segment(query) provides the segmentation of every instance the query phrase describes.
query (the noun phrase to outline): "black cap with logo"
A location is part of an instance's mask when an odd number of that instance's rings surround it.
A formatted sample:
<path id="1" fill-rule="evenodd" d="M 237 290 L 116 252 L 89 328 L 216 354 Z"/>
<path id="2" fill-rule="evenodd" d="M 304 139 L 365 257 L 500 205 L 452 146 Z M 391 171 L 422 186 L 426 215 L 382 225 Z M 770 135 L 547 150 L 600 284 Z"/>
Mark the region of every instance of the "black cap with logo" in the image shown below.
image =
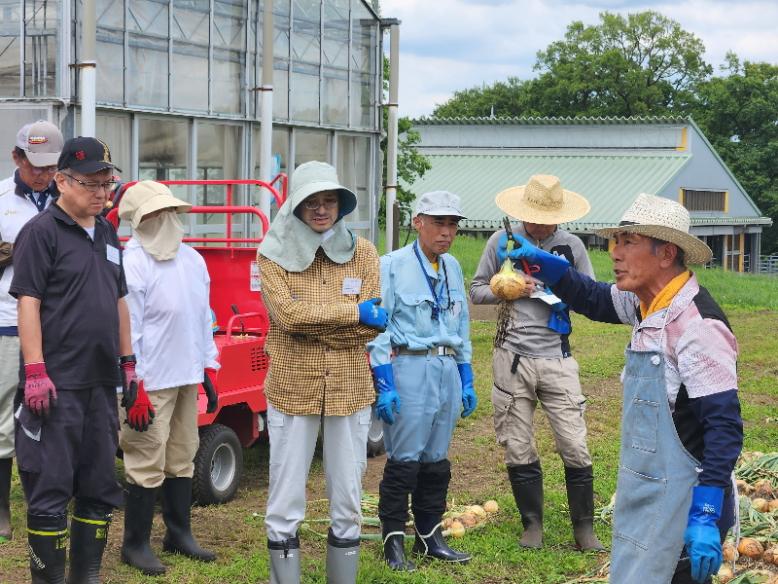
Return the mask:
<path id="1" fill-rule="evenodd" d="M 72 169 L 82 174 L 91 174 L 108 169 L 114 169 L 122 171 L 112 163 L 109 147 L 97 138 L 80 136 L 66 141 L 62 149 L 58 162 L 58 170 Z"/>

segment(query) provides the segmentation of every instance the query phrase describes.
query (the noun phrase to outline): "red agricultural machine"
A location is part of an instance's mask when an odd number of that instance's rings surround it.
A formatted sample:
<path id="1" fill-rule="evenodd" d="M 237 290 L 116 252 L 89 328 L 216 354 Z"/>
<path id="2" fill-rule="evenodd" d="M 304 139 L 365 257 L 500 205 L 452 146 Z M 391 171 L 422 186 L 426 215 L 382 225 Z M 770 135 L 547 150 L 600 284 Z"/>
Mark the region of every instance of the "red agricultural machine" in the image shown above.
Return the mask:
<path id="1" fill-rule="evenodd" d="M 201 505 L 228 502 L 236 493 L 243 470 L 243 448 L 251 446 L 266 432 L 266 416 L 267 404 L 263 387 L 270 362 L 264 348 L 270 320 L 261 295 L 261 281 L 256 259 L 256 249 L 263 237 L 234 237 L 234 215 L 245 215 L 260 220 L 262 236 L 269 229 L 269 220 L 261 211 L 251 206 L 232 206 L 234 187 L 268 189 L 279 208 L 286 199 L 287 178 L 281 173 L 269 183 L 256 180 L 180 180 L 158 181 L 167 185 L 225 187 L 225 205 L 194 206 L 189 213 L 225 215 L 225 221 L 217 227 L 224 230 L 223 236 L 186 236 L 183 241 L 196 249 L 204 257 L 210 276 L 210 305 L 216 316 L 217 329 L 213 330 L 221 367 L 211 379 L 218 395 L 218 407 L 213 413 L 206 414 L 207 398 L 201 386 L 198 403 L 200 438 L 200 445 L 196 456 L 193 483 L 193 499 Z M 374 456 L 383 452 L 383 428 L 375 416 L 369 434 L 368 455 Z M 108 219 L 118 226 L 118 205 L 108 213 Z M 134 183 L 125 183 L 116 197 L 117 203 L 123 191 Z"/>

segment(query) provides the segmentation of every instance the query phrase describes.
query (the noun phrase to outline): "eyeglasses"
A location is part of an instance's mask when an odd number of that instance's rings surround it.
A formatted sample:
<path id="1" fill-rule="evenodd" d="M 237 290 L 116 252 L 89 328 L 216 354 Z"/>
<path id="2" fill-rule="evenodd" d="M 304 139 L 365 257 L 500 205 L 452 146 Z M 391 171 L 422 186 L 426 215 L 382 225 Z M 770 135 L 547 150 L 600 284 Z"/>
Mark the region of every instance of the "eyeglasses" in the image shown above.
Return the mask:
<path id="1" fill-rule="evenodd" d="M 338 203 L 338 198 L 332 199 L 326 199 L 322 200 L 312 199 L 306 199 L 303 203 L 304 208 L 308 210 L 316 210 L 322 206 L 326 209 L 332 209 L 336 207 Z"/>
<path id="2" fill-rule="evenodd" d="M 101 188 L 107 191 L 111 191 L 114 187 L 116 185 L 116 181 L 111 180 L 103 182 L 83 181 L 67 173 L 61 173 L 83 186 L 87 191 L 94 193 L 96 192 Z"/>

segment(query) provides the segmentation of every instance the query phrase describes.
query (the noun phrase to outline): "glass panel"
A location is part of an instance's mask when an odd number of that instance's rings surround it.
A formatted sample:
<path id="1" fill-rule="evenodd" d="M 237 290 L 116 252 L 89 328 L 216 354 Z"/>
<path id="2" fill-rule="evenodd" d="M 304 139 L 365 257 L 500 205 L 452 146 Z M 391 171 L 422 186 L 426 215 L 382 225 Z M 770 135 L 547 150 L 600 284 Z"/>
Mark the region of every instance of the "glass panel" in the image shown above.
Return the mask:
<path id="1" fill-rule="evenodd" d="M 326 162 L 330 161 L 329 139 L 330 135 L 328 132 L 296 130 L 294 134 L 295 138 L 295 168 L 301 164 L 309 161 L 316 160 Z"/>
<path id="2" fill-rule="evenodd" d="M 130 166 L 131 140 L 131 121 L 129 115 L 97 111 L 96 116 L 96 136 L 107 144 L 110 150 L 112 160 L 121 170 L 121 175 L 124 181 L 128 181 L 133 174 L 133 170 Z"/>
<path id="3" fill-rule="evenodd" d="M 56 94 L 56 69 L 58 48 L 57 39 L 57 33 L 59 2 L 46 0 L 28 0 L 24 2 L 25 10 L 25 61 L 24 65 L 25 73 L 25 96 L 47 96 Z"/>
<path id="4" fill-rule="evenodd" d="M 149 35 L 157 35 L 167 37 L 168 31 L 168 0 L 133 0 L 128 3 L 127 31 L 143 33 Z"/>
<path id="5" fill-rule="evenodd" d="M 359 74 L 352 71 L 351 98 L 352 123 L 356 126 L 368 128 L 376 128 L 376 112 L 375 77 L 370 74 Z"/>
<path id="6" fill-rule="evenodd" d="M 49 114 L 48 110 L 43 108 L 37 109 L 24 109 L 0 108 L 0 128 L 5 129 L 0 134 L 0 173 L 0 180 L 10 176 L 16 168 L 10 153 L 14 148 L 16 144 L 16 134 L 21 127 L 27 124 L 42 119 L 47 121 Z"/>
<path id="7" fill-rule="evenodd" d="M 19 39 L 21 15 L 21 3 L 16 0 L 12 2 L 1 2 L 0 7 L 0 96 L 9 97 L 20 97 L 20 43 Z"/>
<path id="8" fill-rule="evenodd" d="M 314 64 L 320 64 L 320 2 L 316 0 L 294 0 L 294 16 L 292 36 L 292 61 Z"/>
<path id="9" fill-rule="evenodd" d="M 209 22 L 210 4 L 209 0 L 176 0 L 174 6 L 173 19 L 171 35 L 174 40 L 183 40 L 193 44 L 208 45 L 209 37 Z"/>
<path id="10" fill-rule="evenodd" d="M 124 100 L 123 77 L 123 64 L 124 60 L 123 49 L 123 35 L 121 31 L 98 28 L 97 33 L 96 60 L 97 64 L 96 71 L 96 97 L 99 103 L 123 104 Z"/>
<path id="11" fill-rule="evenodd" d="M 138 179 L 162 180 L 187 179 L 188 122 L 184 120 L 168 119 L 156 117 L 141 117 L 138 122 L 139 132 L 138 144 L 139 168 Z M 176 189 L 178 196 L 188 200 L 186 189 Z"/>
<path id="12" fill-rule="evenodd" d="M 276 59 L 274 63 L 273 80 L 273 116 L 277 119 L 287 120 L 289 117 L 289 98 L 288 83 L 289 79 L 288 72 L 288 63 L 280 63 Z"/>
<path id="13" fill-rule="evenodd" d="M 274 128 L 272 132 L 272 166 L 270 174 L 271 179 L 276 177 L 281 172 L 288 174 L 288 169 L 289 139 L 290 133 L 287 128 Z M 252 167 L 253 173 L 252 178 L 258 179 L 260 176 L 260 158 L 261 154 L 260 149 L 260 125 L 256 124 L 252 128 L 253 150 L 253 155 L 254 159 Z M 255 206 L 259 206 L 260 202 L 260 189 L 254 188 L 250 191 L 249 205 Z M 271 219 L 277 210 L 277 206 L 274 197 L 271 200 Z M 278 189 L 282 188 L 279 181 L 274 186 Z"/>
<path id="14" fill-rule="evenodd" d="M 347 217 L 349 222 L 370 220 L 370 190 L 369 186 L 370 174 L 370 138 L 353 136 L 338 136 L 338 177 L 342 184 L 351 189 L 357 194 L 358 204 L 354 212 Z"/>
<path id="15" fill-rule="evenodd" d="M 96 0 L 96 5 L 97 25 L 98 29 L 105 28 L 119 30 L 124 28 L 124 0 Z"/>
<path id="16" fill-rule="evenodd" d="M 168 96 L 167 91 L 168 84 L 167 41 L 159 39 L 132 34 L 130 40 L 128 69 L 126 74 L 129 81 L 127 99 L 130 104 L 163 107 L 167 107 Z"/>
<path id="17" fill-rule="evenodd" d="M 243 3 L 239 0 L 215 0 L 214 5 L 214 21 L 213 30 L 214 36 L 213 45 L 222 48 L 228 48 L 240 50 L 245 48 L 245 9 Z"/>
<path id="18" fill-rule="evenodd" d="M 338 124 L 344 126 L 348 126 L 348 71 L 341 69 L 323 68 L 322 103 L 322 122 L 330 124 Z"/>
<path id="19" fill-rule="evenodd" d="M 241 105 L 243 96 L 241 89 L 243 85 L 244 73 L 244 52 L 214 49 L 213 58 L 212 89 L 212 105 L 214 112 L 237 113 L 241 112 Z"/>
<path id="20" fill-rule="evenodd" d="M 348 68 L 349 11 L 349 0 L 333 0 L 324 4 L 323 9 L 324 26 L 323 51 L 323 64 L 345 68 Z"/>
<path id="21" fill-rule="evenodd" d="M 177 110 L 191 110 L 208 111 L 208 51 L 207 47 L 185 44 L 179 41 L 173 43 L 172 74 L 172 106 Z"/>
<path id="22" fill-rule="evenodd" d="M 376 54 L 378 42 L 377 31 L 378 24 L 376 20 L 360 0 L 352 0 L 352 41 L 350 66 L 352 71 L 351 98 L 351 123 L 356 126 L 377 129 L 376 102 L 377 75 L 376 64 Z"/>
<path id="23" fill-rule="evenodd" d="M 238 177 L 238 164 L 240 160 L 240 146 L 241 126 L 220 124 L 200 121 L 197 125 L 197 179 L 203 180 L 234 179 Z M 227 205 L 226 193 L 228 187 L 220 185 L 196 187 L 196 205 Z M 198 214 L 194 216 L 197 225 L 223 225 L 226 217 L 222 214 Z M 233 206 L 241 203 L 238 189 L 233 186 L 232 201 Z"/>
<path id="24" fill-rule="evenodd" d="M 290 107 L 290 118 L 297 121 L 319 122 L 319 67 L 315 66 L 295 63 L 291 76 Z"/>

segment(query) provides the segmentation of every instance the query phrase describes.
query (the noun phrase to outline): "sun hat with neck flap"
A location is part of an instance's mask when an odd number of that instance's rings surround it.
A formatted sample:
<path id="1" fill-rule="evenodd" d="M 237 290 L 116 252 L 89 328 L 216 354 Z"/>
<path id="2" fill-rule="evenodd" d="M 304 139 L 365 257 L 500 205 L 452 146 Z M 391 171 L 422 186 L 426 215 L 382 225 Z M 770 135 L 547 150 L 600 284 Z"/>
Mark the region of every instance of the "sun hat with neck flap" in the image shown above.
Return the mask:
<path id="1" fill-rule="evenodd" d="M 687 209 L 678 202 L 662 197 L 643 193 L 639 195 L 623 215 L 618 226 L 600 229 L 594 232 L 604 238 L 611 238 L 618 233 L 633 233 L 675 244 L 684 251 L 686 264 L 704 264 L 710 261 L 712 257 L 712 250 L 701 240 L 690 234 L 690 215 Z"/>
<path id="2" fill-rule="evenodd" d="M 335 263 L 342 264 L 352 260 L 356 246 L 356 237 L 347 228 L 342 218 L 351 213 L 357 206 L 357 198 L 353 191 L 340 184 L 335 168 L 325 162 L 311 161 L 303 164 L 296 168 L 291 177 L 291 192 L 289 197 L 279 210 L 257 252 L 290 272 L 303 272 L 313 263 L 317 250 L 321 247 L 327 256 Z M 309 227 L 300 217 L 298 208 L 307 197 L 323 191 L 337 191 L 339 200 L 337 220 L 331 229 L 324 233 L 318 233 Z"/>
<path id="3" fill-rule="evenodd" d="M 563 189 L 559 178 L 552 175 L 538 175 L 531 176 L 527 184 L 508 188 L 497 194 L 495 198 L 496 205 L 507 214 L 514 218 L 524 222 L 547 225 L 556 225 L 576 220 L 586 215 L 590 209 L 590 204 L 583 196 L 567 189 Z"/>

